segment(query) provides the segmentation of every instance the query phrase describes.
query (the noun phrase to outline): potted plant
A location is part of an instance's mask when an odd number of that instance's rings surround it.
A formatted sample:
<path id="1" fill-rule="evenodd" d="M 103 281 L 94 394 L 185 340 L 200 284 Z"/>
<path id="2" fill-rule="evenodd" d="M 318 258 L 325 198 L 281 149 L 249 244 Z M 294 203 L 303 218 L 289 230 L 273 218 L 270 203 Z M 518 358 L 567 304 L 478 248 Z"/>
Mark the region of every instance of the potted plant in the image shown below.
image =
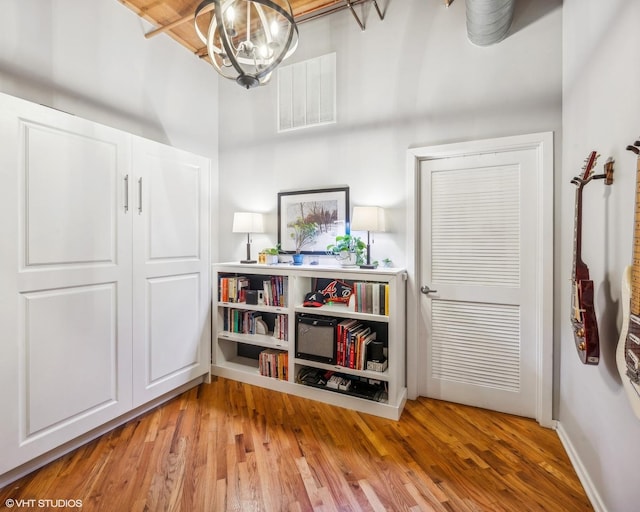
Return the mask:
<path id="1" fill-rule="evenodd" d="M 335 256 L 342 266 L 352 266 L 362 264 L 364 263 L 364 252 L 366 248 L 366 244 L 358 237 L 348 234 L 336 236 L 336 242 L 327 246 L 328 253 Z"/>
<path id="2" fill-rule="evenodd" d="M 302 256 L 301 252 L 302 248 L 314 242 L 319 229 L 318 223 L 312 222 L 305 222 L 303 218 L 299 218 L 294 222 L 287 225 L 292 228 L 294 232 L 290 232 L 290 236 L 293 240 L 295 245 L 295 253 L 293 256 L 293 261 L 294 265 L 302 265 Z"/>
<path id="3" fill-rule="evenodd" d="M 267 248 L 263 250 L 266 259 L 265 263 L 268 264 L 277 264 L 278 262 L 278 256 L 280 251 L 279 251 L 278 247 L 270 247 L 272 248 Z"/>

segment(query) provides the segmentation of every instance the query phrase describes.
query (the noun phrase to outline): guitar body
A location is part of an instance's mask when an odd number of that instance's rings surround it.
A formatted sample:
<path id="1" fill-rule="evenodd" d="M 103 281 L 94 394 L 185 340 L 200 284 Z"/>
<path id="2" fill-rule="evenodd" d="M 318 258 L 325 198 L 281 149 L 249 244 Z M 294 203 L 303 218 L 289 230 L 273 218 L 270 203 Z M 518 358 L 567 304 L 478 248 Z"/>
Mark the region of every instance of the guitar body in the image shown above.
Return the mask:
<path id="1" fill-rule="evenodd" d="M 632 266 L 627 266 L 624 272 L 621 284 L 621 298 L 623 309 L 622 331 L 618 343 L 616 351 L 616 365 L 622 381 L 625 392 L 632 408 L 636 416 L 640 419 L 640 385 L 633 383 L 627 374 L 628 368 L 626 358 L 627 345 L 634 342 L 627 339 L 628 337 L 631 317 L 630 308 L 632 289 L 632 283 L 631 279 L 632 273 Z"/>
<path id="2" fill-rule="evenodd" d="M 599 363 L 599 339 L 598 328 L 594 304 L 594 283 L 590 280 L 588 267 L 582 260 L 581 255 L 582 233 L 582 195 L 584 186 L 594 179 L 593 170 L 598 157 L 597 152 L 592 151 L 587 158 L 583 170 L 583 175 L 573 178 L 572 183 L 577 186 L 576 193 L 574 228 L 574 241 L 572 279 L 572 304 L 571 321 L 573 330 L 575 346 L 582 364 L 596 365 Z"/>
<path id="3" fill-rule="evenodd" d="M 622 330 L 616 351 L 616 365 L 627 397 L 636 416 L 640 419 L 640 139 L 632 145 L 627 146 L 627 150 L 634 152 L 637 156 L 636 189 L 636 201 L 635 206 L 632 266 L 627 267 L 623 275 L 621 287 L 622 294 L 623 316 Z"/>
<path id="4" fill-rule="evenodd" d="M 576 309 L 572 318 L 575 345 L 582 363 L 587 364 L 598 364 L 599 360 L 599 338 L 598 329 L 594 304 L 594 288 L 593 281 L 587 279 L 583 279 L 574 283 L 574 289 Z"/>

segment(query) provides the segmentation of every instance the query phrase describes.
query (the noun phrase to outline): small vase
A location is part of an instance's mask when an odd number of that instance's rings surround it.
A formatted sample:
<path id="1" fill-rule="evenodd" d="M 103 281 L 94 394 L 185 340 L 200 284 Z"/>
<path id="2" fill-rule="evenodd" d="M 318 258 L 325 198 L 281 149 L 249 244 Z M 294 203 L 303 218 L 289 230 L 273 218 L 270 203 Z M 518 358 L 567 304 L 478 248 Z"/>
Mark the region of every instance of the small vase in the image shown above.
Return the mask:
<path id="1" fill-rule="evenodd" d="M 293 259 L 293 265 L 302 265 L 303 263 L 303 255 L 299 253 L 296 253 L 292 255 Z"/>

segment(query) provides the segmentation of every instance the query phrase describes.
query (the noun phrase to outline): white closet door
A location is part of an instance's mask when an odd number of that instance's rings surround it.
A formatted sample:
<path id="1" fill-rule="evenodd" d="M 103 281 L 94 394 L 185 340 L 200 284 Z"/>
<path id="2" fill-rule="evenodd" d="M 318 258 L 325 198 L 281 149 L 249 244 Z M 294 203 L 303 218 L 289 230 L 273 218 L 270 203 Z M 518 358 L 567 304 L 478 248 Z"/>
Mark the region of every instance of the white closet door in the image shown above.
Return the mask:
<path id="1" fill-rule="evenodd" d="M 210 320 L 209 195 L 210 163 L 208 159 L 143 139 L 133 139 L 133 164 L 135 173 L 134 250 L 134 407 L 208 372 L 210 368 Z"/>
<path id="2" fill-rule="evenodd" d="M 423 284 L 435 291 L 422 295 L 426 356 L 423 389 L 427 396 L 530 417 L 536 417 L 540 347 L 536 325 L 540 305 L 536 300 L 536 285 L 539 268 L 536 258 L 538 238 L 537 191 L 537 152 L 532 149 L 428 160 L 421 162 L 421 272 Z"/>
<path id="3" fill-rule="evenodd" d="M 47 108 L 0 94 L 0 205 L 2 250 L 0 254 L 0 323 L 2 330 L 0 349 L 0 409 L 3 413 L 0 429 L 0 473 L 84 433 L 129 410 L 131 406 L 131 381 L 117 376 L 131 374 L 131 212 L 125 211 L 126 187 L 130 159 L 129 138 L 127 134 Z"/>

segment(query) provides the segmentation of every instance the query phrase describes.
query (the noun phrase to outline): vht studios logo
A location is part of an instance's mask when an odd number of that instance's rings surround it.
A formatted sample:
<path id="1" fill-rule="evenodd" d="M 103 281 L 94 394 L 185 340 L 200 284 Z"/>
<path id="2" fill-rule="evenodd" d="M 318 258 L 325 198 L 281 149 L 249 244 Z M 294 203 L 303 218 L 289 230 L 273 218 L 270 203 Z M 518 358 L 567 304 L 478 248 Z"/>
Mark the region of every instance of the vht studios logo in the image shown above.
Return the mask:
<path id="1" fill-rule="evenodd" d="M 83 505 L 82 500 L 76 499 L 12 499 L 10 498 L 5 500 L 5 506 L 8 508 L 65 508 L 81 508 Z"/>

